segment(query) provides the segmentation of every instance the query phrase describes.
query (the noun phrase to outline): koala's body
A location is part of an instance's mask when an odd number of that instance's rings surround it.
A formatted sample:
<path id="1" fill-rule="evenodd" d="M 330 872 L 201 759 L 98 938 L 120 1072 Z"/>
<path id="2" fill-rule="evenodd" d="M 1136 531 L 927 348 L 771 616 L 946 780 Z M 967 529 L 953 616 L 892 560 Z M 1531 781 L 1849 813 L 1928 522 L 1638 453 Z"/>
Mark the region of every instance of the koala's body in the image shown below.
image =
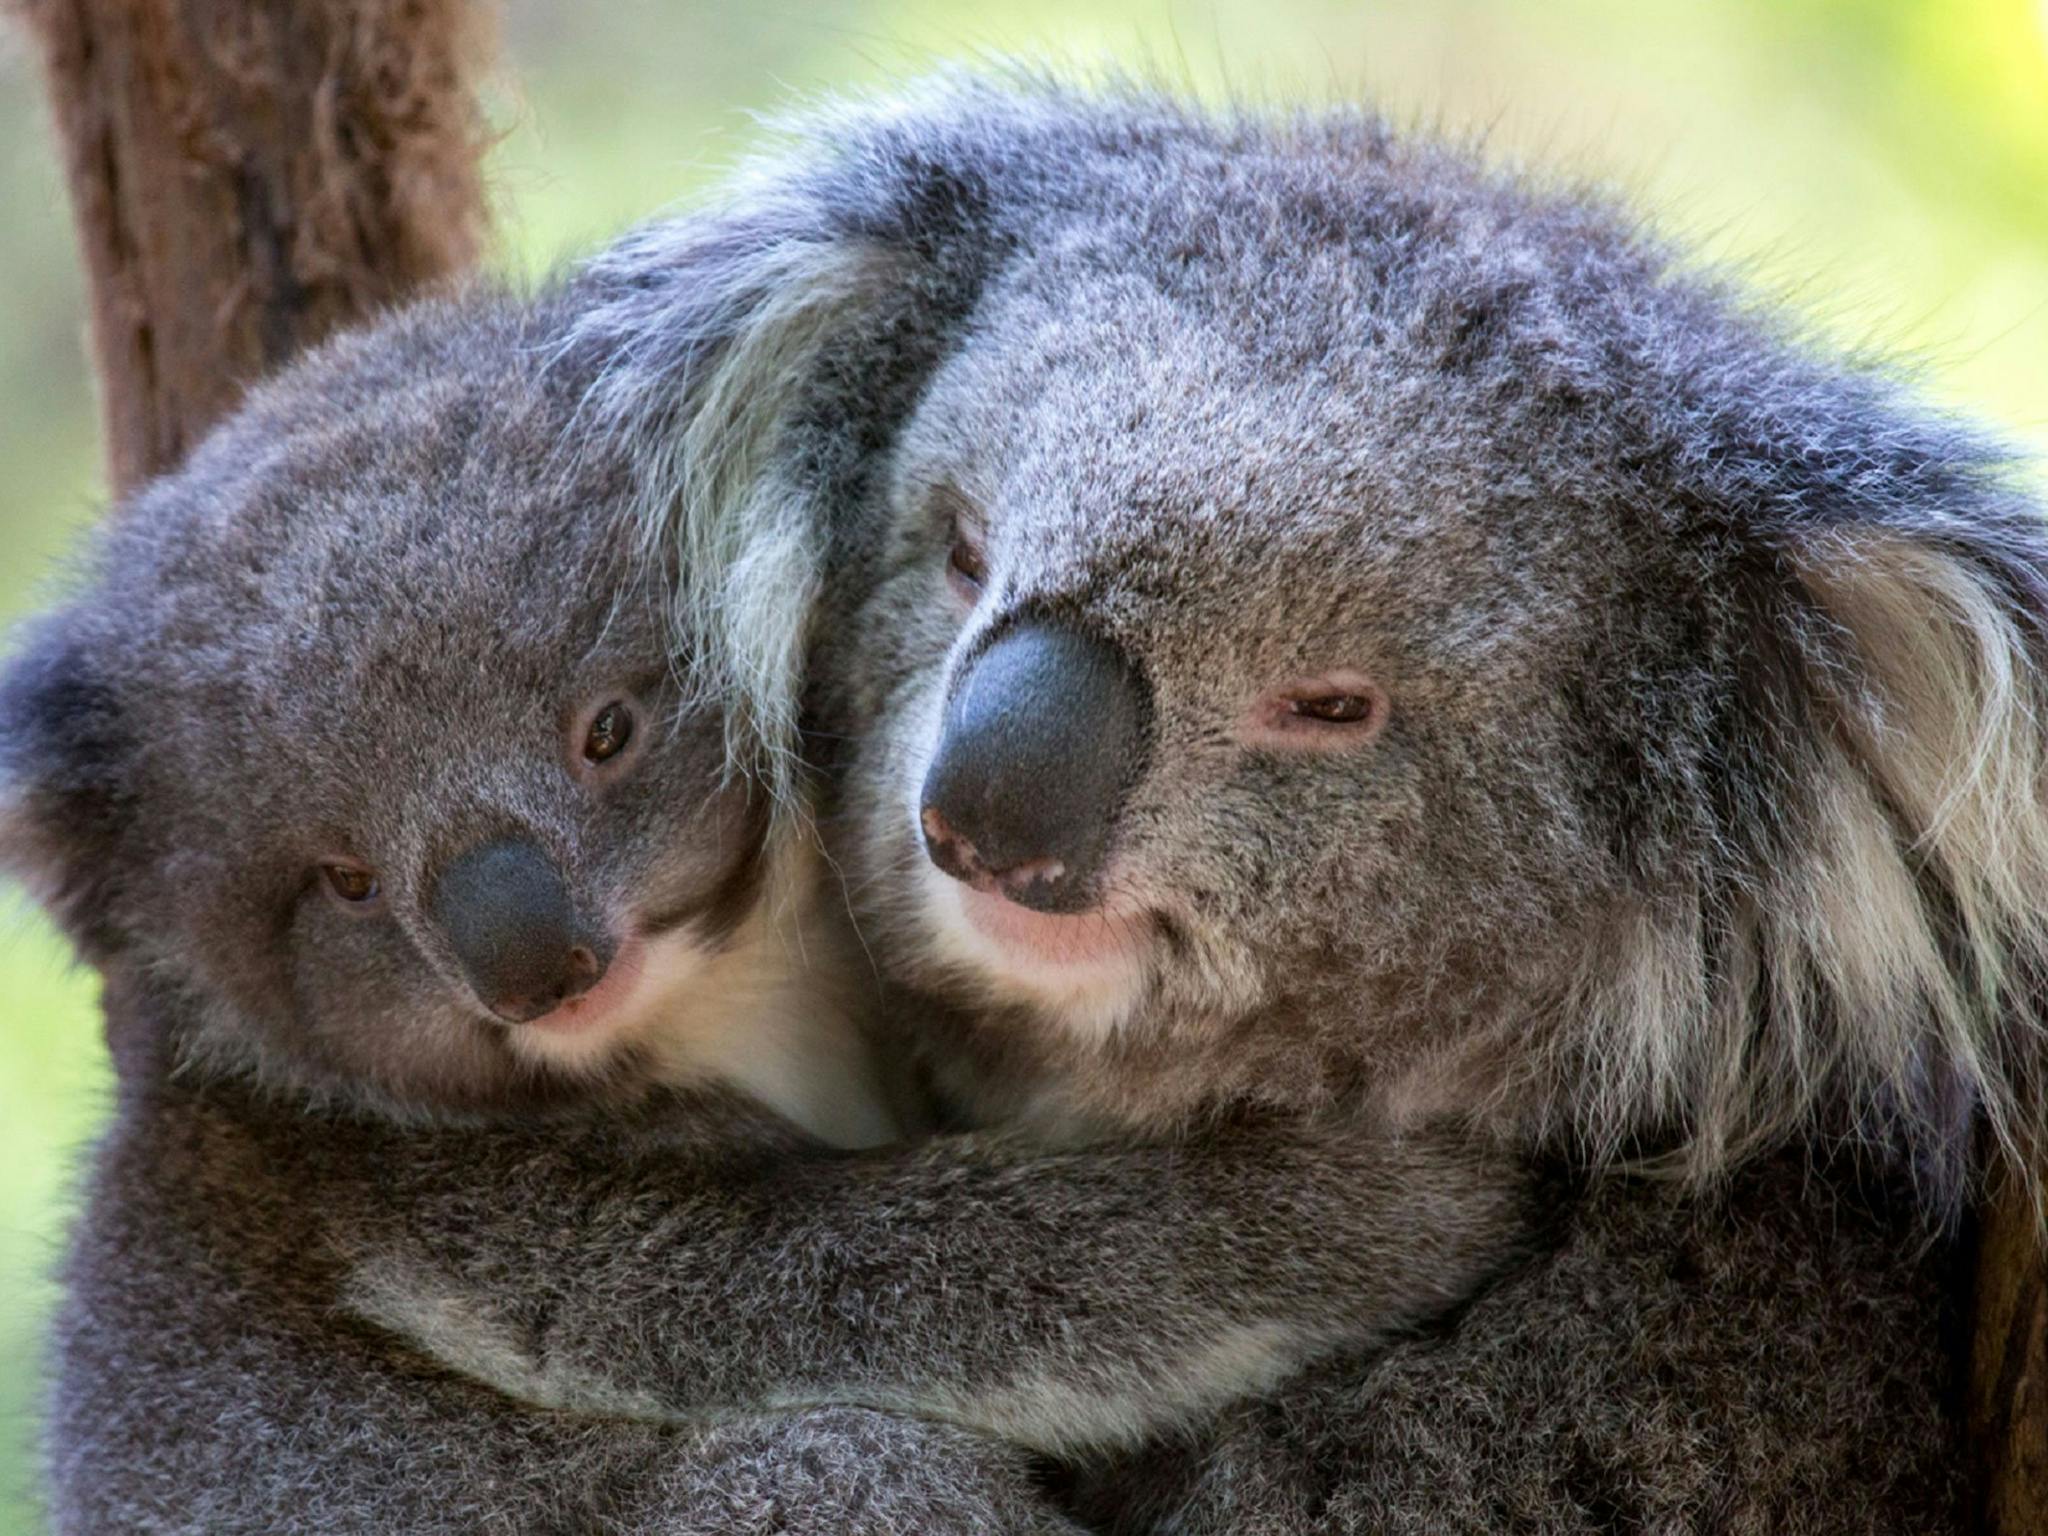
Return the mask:
<path id="1" fill-rule="evenodd" d="M 649 526 L 686 553 L 682 613 L 746 686 L 748 726 L 774 748 L 808 728 L 835 795 L 828 820 L 868 947 L 915 1006 L 896 1015 L 961 1123 L 1140 1138 L 1241 1105 L 1467 1117 L 1507 1143 L 1560 1149 L 1600 1182 L 1566 1247 L 1495 1292 L 1455 1330 L 1238 1412 L 1216 1439 L 1174 1440 L 1075 1484 L 1093 1518 L 1127 1530 L 1944 1530 L 1963 1520 L 1947 1379 L 1943 1233 L 1973 1180 L 1978 1132 L 2023 1157 L 2039 1143 L 2048 822 L 2043 800 L 2048 531 L 1999 448 L 1685 269 L 1598 201 L 1542 191 L 1361 114 L 1215 117 L 1145 92 L 944 79 L 883 105 L 825 112 L 711 215 L 650 229 L 599 263 L 616 293 L 580 329 L 632 356 L 593 396 L 599 414 L 645 446 L 638 473 Z"/>
<path id="2" fill-rule="evenodd" d="M 1544 1213 L 1511 1161 L 1467 1141 L 1246 1125 L 1202 1141 L 1061 1155 L 991 1137 L 893 1145 L 900 1103 L 858 1017 L 865 964 L 829 918 L 806 837 L 729 767 L 725 708 L 705 667 L 672 633 L 674 562 L 645 553 L 620 445 L 573 430 L 609 355 L 579 347 L 575 318 L 603 292 L 574 284 L 530 302 L 487 294 L 426 306 L 324 349 L 256 393 L 181 469 L 112 516 L 85 591 L 33 628 L 0 689 L 1 848 L 104 976 L 121 1086 L 65 1266 L 48 1442 L 57 1531 L 1059 1531 L 1067 1522 L 1038 1492 L 1023 1445 L 1082 1450 L 1193 1419 L 1317 1356 L 1409 1329 L 1458 1304 L 1541 1235 Z"/>

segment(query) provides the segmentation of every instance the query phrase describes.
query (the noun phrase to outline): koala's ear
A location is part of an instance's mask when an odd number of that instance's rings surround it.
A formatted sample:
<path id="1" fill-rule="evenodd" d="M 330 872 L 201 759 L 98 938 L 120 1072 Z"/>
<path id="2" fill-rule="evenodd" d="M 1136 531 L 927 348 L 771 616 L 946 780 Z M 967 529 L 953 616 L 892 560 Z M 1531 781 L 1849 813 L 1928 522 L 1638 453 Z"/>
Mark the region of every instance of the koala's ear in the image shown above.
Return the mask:
<path id="1" fill-rule="evenodd" d="M 832 539 L 838 476 L 891 433 L 968 310 L 993 254 L 985 229 L 989 184 L 972 163 L 975 150 L 948 139 L 943 113 L 930 121 L 850 108 L 798 123 L 789 155 L 744 177 L 721 210 L 646 228 L 594 259 L 570 291 L 576 312 L 565 356 L 579 357 L 591 380 L 583 395 L 593 428 L 624 447 L 639 484 L 643 530 L 676 579 L 678 644 L 708 695 L 737 703 L 728 742 L 786 789 L 805 641 Z"/>
<path id="2" fill-rule="evenodd" d="M 828 350 L 859 328 L 863 310 L 889 280 L 889 256 L 857 242 L 776 228 L 773 220 L 750 217 L 654 231 L 612 253 L 599 269 L 605 276 L 637 268 L 646 280 L 623 288 L 582 323 L 584 339 L 605 330 L 610 359 L 590 400 L 601 429 L 629 450 L 646 547 L 672 574 L 678 651 L 704 694 L 736 703 L 727 740 L 735 758 L 775 760 L 774 746 L 794 742 L 798 673 L 826 556 L 821 505 L 796 484 L 792 430 Z"/>
<path id="3" fill-rule="evenodd" d="M 89 960 L 103 960 L 117 945 L 112 908 L 120 863 L 119 848 L 129 814 L 132 753 L 115 692 L 93 655 L 91 615 L 82 608 L 61 610 L 32 624 L 0 676 L 0 866 L 23 880 Z"/>
<path id="4" fill-rule="evenodd" d="M 1981 1114 L 2003 1146 L 2025 1158 L 2041 1145 L 2048 1056 L 2041 1001 L 2048 962 L 2048 521 L 1995 450 L 1973 435 L 1856 386 L 1845 402 L 1810 414 L 1768 473 L 1750 477 L 1773 490 L 1751 529 L 1767 551 L 1776 596 L 1762 622 L 1776 692 L 1772 782 L 1757 785 L 1750 804 L 1782 830 L 1751 846 L 1755 943 L 1775 1044 L 1747 1043 L 1754 1070 L 1806 1091 L 1825 1079 L 1848 1089 L 1862 1116 L 1914 1148 L 1932 1190 L 1957 1193 L 1969 1161 L 1972 1120 Z"/>

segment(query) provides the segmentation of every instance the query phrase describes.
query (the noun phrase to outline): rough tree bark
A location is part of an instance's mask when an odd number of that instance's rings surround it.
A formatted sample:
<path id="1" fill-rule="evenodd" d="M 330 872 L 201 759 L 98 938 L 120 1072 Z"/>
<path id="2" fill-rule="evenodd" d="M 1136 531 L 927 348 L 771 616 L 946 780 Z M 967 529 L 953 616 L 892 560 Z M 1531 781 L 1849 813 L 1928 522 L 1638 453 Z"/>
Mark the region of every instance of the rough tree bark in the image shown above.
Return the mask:
<path id="1" fill-rule="evenodd" d="M 470 264 L 486 225 L 479 159 L 487 137 L 471 83 L 485 60 L 489 30 L 462 0 L 28 0 L 20 6 L 40 44 L 87 272 L 111 486 L 118 493 L 171 466 L 251 382 L 312 342 Z"/>
<path id="2" fill-rule="evenodd" d="M 488 52 L 476 6 L 450 0 L 16 0 L 40 40 L 88 276 L 111 486 L 120 493 L 172 465 L 252 381 L 328 333 L 464 269 L 478 253 L 486 222 L 479 161 L 487 136 L 471 85 Z M 2014 1184 L 1986 1206 L 1979 1249 L 1967 1409 L 1984 1526 L 1999 1536 L 2048 1531 L 2048 1282 L 2033 1204 Z"/>
<path id="3" fill-rule="evenodd" d="M 1972 1463 L 1982 1528 L 1991 1536 L 2032 1536 L 2048 1531 L 2048 1262 L 2044 1262 L 2039 1210 L 2020 1179 L 2009 1176 L 1981 1213 L 1967 1401 Z"/>

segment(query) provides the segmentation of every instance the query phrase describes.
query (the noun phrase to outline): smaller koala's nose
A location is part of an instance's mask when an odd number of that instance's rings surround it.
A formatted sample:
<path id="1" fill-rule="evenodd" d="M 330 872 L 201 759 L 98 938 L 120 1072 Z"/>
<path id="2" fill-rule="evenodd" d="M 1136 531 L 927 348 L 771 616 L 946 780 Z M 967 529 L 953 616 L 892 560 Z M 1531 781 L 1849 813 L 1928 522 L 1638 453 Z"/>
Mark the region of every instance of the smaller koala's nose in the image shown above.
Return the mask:
<path id="1" fill-rule="evenodd" d="M 606 970 L 609 946 L 593 939 L 578 920 L 568 888 L 552 860 L 533 843 L 520 839 L 501 839 L 470 848 L 452 859 L 433 886 L 428 908 L 446 936 L 465 975 L 481 1001 L 502 1019 L 520 1023 L 535 1019 L 594 986 Z"/>

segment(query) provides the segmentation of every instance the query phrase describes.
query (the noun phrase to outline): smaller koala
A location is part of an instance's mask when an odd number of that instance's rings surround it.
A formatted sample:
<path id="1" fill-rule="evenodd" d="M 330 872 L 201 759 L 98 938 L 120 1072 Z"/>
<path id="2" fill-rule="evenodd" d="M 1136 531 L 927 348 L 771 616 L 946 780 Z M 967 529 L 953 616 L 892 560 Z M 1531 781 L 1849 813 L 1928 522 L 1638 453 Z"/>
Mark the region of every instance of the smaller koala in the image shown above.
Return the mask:
<path id="1" fill-rule="evenodd" d="M 1054 1531 L 1069 1527 L 1034 1484 L 1029 1450 L 1085 1451 L 1172 1428 L 1321 1356 L 1406 1333 L 1462 1303 L 1542 1240 L 1548 1193 L 1521 1163 L 1459 1136 L 1242 1121 L 1147 1144 L 1059 1151 L 987 1134 L 896 1144 L 898 1099 L 857 1020 L 862 966 L 837 935 L 804 834 L 730 766 L 728 714 L 697 660 L 672 648 L 674 566 L 646 559 L 626 484 L 633 443 L 577 439 L 578 407 L 604 363 L 565 344 L 584 294 L 574 283 L 533 301 L 485 293 L 430 304 L 324 349 L 253 394 L 180 470 L 113 515 L 85 590 L 34 626 L 0 684 L 0 849 L 103 975 L 121 1082 L 65 1268 L 47 1455 L 57 1531 Z"/>

